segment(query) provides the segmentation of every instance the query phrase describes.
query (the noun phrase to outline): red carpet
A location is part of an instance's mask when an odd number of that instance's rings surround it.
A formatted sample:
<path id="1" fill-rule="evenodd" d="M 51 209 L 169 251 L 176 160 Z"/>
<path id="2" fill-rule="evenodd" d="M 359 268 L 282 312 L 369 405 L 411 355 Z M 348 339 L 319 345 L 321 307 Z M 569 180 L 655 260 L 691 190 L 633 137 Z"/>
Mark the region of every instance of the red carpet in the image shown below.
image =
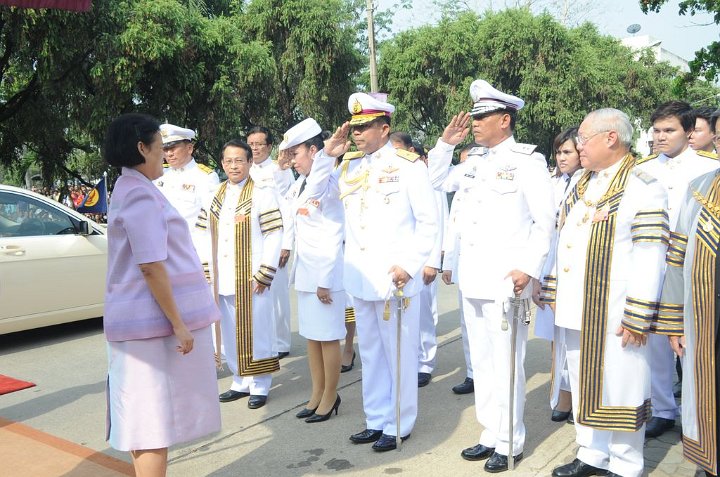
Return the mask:
<path id="1" fill-rule="evenodd" d="M 36 384 L 29 382 L 15 379 L 4 375 L 0 375 L 0 395 L 7 394 L 16 391 L 36 386 L 34 385 Z"/>

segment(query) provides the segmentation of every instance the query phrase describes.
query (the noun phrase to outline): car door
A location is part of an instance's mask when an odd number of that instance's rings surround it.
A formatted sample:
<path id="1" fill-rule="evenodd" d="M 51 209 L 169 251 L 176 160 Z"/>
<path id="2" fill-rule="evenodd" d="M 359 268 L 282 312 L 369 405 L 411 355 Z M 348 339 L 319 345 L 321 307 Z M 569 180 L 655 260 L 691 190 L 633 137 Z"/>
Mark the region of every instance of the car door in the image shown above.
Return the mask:
<path id="1" fill-rule="evenodd" d="M 44 318 L 38 326 L 92 317 L 82 315 L 93 310 L 94 316 L 101 316 L 104 291 L 107 244 L 106 237 L 101 234 L 82 235 L 78 233 L 80 220 L 49 201 L 12 191 L 0 190 L 0 321 Z"/>

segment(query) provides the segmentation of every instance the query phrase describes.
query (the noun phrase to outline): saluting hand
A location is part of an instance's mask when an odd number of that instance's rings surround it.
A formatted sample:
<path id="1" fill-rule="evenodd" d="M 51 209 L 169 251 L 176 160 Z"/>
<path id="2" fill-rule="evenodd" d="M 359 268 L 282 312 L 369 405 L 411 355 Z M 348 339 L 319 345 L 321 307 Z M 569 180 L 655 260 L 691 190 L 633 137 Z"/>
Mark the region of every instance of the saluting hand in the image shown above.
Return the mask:
<path id="1" fill-rule="evenodd" d="M 350 130 L 350 125 L 348 121 L 339 126 L 333 135 L 324 142 L 324 153 L 331 157 L 339 157 L 347 152 L 351 143 L 347 138 Z"/>
<path id="2" fill-rule="evenodd" d="M 461 112 L 454 116 L 444 130 L 441 139 L 446 143 L 454 146 L 463 141 L 467 135 L 469 131 L 470 114 L 465 112 Z"/>
<path id="3" fill-rule="evenodd" d="M 638 347 L 647 343 L 647 335 L 642 333 L 638 333 L 625 328 L 621 324 L 618 328 L 616 332 L 616 336 L 622 337 L 622 347 L 626 347 L 627 343 Z"/>
<path id="4" fill-rule="evenodd" d="M 180 343 L 176 348 L 178 352 L 184 355 L 190 352 L 193 348 L 194 342 L 194 338 L 185 325 L 184 324 L 180 327 L 172 329 L 174 334 Z"/>
<path id="5" fill-rule="evenodd" d="M 279 150 L 277 164 L 281 170 L 285 170 L 289 169 L 292 165 L 290 155 L 287 149 L 281 151 Z"/>

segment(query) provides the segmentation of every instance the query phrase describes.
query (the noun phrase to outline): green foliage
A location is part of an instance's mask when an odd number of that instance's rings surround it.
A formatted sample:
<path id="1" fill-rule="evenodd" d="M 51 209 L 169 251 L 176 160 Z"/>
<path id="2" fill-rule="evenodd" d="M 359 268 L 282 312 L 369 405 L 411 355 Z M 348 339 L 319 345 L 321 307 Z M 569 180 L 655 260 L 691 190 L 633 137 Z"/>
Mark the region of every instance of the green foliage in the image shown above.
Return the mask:
<path id="1" fill-rule="evenodd" d="M 647 124 L 646 116 L 661 102 L 670 99 L 672 82 L 677 71 L 665 64 L 656 65 L 650 55 L 646 54 L 635 60 L 631 51 L 612 38 L 600 35 L 594 26 L 587 24 L 569 30 L 546 13 L 535 17 L 526 9 L 513 9 L 495 13 L 489 12 L 481 16 L 468 12 L 445 18 L 436 26 L 427 26 L 401 33 L 381 46 L 381 61 L 378 67 L 382 90 L 388 92 L 398 108 L 393 125 L 398 130 L 418 131 L 423 138 L 434 140 L 452 115 L 472 107 L 468 92 L 471 81 L 478 78 L 485 79 L 502 91 L 518 95 L 527 102 L 519 114 L 516 135 L 520 140 L 537 144 L 544 153 L 549 153 L 553 137 L 565 127 L 578 124 L 587 112 L 602 107 L 616 107 Z"/>

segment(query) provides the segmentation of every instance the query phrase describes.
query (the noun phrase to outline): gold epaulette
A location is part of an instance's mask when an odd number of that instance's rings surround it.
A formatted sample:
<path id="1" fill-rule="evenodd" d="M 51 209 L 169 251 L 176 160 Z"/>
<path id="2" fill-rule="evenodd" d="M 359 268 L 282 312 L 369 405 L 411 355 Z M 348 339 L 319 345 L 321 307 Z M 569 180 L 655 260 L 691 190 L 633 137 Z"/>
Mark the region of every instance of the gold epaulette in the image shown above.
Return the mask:
<path id="1" fill-rule="evenodd" d="M 649 174 L 642 170 L 635 168 L 633 168 L 632 173 L 646 184 L 649 184 L 657 180 L 656 179 L 656 178 L 650 174 Z"/>
<path id="2" fill-rule="evenodd" d="M 702 150 L 696 150 L 697 155 L 704 157 L 710 158 L 711 159 L 718 160 L 718 154 L 714 152 L 710 152 Z"/>
<path id="3" fill-rule="evenodd" d="M 169 164 L 167 163 L 163 163 L 163 168 L 165 169 L 169 168 Z"/>
<path id="4" fill-rule="evenodd" d="M 658 154 L 652 154 L 650 155 L 636 160 L 636 165 L 639 165 L 654 159 L 658 157 Z"/>
<path id="5" fill-rule="evenodd" d="M 343 160 L 351 160 L 361 158 L 365 156 L 365 153 L 361 151 L 353 151 L 351 152 L 344 153 Z"/>
<path id="6" fill-rule="evenodd" d="M 208 166 L 203 164 L 198 163 L 197 165 L 200 170 L 207 174 L 210 174 L 214 172 L 214 170 Z"/>
<path id="7" fill-rule="evenodd" d="M 418 154 L 408 151 L 401 149 L 397 149 L 396 154 L 400 157 L 411 162 L 415 162 L 420 156 Z"/>

